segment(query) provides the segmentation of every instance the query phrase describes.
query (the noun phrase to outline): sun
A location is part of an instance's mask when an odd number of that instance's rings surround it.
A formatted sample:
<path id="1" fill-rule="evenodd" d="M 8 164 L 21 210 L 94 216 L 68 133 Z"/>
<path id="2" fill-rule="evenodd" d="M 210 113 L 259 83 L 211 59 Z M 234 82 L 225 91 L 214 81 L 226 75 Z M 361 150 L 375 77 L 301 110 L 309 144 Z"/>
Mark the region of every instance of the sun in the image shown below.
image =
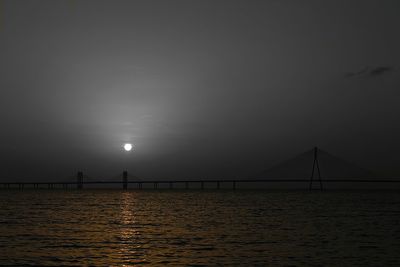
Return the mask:
<path id="1" fill-rule="evenodd" d="M 125 145 L 123 146 L 126 152 L 127 150 L 128 152 L 132 150 L 133 146 L 133 145 L 129 143 L 125 143 L 127 144 L 123 144 Z"/>

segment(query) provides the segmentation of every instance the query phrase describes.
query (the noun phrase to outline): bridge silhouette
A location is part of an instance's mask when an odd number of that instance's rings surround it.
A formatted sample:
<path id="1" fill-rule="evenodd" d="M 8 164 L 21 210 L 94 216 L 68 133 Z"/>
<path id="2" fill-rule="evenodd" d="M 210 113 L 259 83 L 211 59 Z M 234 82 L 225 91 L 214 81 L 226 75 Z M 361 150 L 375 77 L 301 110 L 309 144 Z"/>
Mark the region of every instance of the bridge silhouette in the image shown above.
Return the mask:
<path id="1" fill-rule="evenodd" d="M 309 190 L 323 190 L 323 184 L 328 183 L 400 183 L 400 179 L 384 179 L 374 176 L 372 172 L 359 167 L 340 158 L 332 155 L 316 147 L 293 158 L 289 159 L 266 170 L 257 175 L 262 178 L 240 179 L 189 179 L 181 180 L 177 179 L 167 180 L 144 180 L 132 175 L 125 171 L 107 179 L 102 179 L 90 177 L 81 171 L 77 172 L 76 177 L 67 177 L 64 181 L 52 182 L 1 182 L 3 189 L 22 189 L 26 188 L 37 189 L 53 189 L 58 188 L 67 189 L 71 188 L 82 189 L 88 186 L 97 185 L 122 185 L 122 189 L 143 189 L 145 184 L 147 188 L 159 189 L 159 185 L 163 185 L 170 189 L 179 188 L 188 189 L 192 188 L 201 189 L 205 189 L 207 184 L 207 189 L 221 189 L 221 185 L 229 184 L 231 189 L 235 190 L 239 184 L 246 183 L 304 183 Z"/>

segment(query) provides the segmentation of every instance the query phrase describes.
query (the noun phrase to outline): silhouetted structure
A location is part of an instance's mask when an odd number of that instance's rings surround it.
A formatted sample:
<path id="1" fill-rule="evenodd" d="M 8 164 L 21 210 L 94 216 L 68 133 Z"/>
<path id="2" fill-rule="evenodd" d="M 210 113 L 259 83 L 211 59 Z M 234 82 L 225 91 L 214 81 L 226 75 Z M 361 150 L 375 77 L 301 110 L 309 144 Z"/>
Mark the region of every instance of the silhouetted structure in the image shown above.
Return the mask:
<path id="1" fill-rule="evenodd" d="M 119 185 L 123 184 L 123 189 L 127 188 L 127 184 L 133 184 L 132 188 L 139 189 L 139 190 L 143 189 L 143 184 L 153 185 L 153 189 L 158 189 L 160 184 L 168 184 L 171 186 L 162 188 L 179 189 L 173 185 L 182 184 L 181 189 L 189 189 L 189 184 L 198 184 L 191 189 L 206 189 L 206 184 L 215 184 L 207 189 L 218 189 L 218 184 L 231 184 L 230 187 L 220 187 L 226 189 L 230 188 L 234 190 L 241 184 L 256 183 L 281 183 L 296 184 L 294 183 L 305 184 L 310 183 L 310 178 L 306 179 L 278 179 L 269 178 L 264 179 L 239 179 L 232 180 L 222 179 L 220 180 L 216 179 L 211 180 L 158 180 L 136 181 L 128 181 L 125 183 L 122 181 L 91 181 L 69 182 L 4 182 L 0 183 L 3 189 L 46 189 L 68 189 L 70 185 L 74 185 L 79 189 L 83 189 L 83 184 L 90 185 L 103 185 L 110 184 Z M 379 178 L 373 179 L 333 179 L 329 178 L 322 181 L 325 183 L 362 183 L 385 184 L 400 184 L 400 179 L 383 179 Z M 152 188 L 148 186 L 147 189 Z"/>
<path id="2" fill-rule="evenodd" d="M 258 174 L 253 178 L 278 179 L 286 180 L 295 179 L 308 179 L 308 188 L 310 185 L 316 185 L 315 182 L 318 182 L 320 187 L 323 178 L 324 183 L 328 180 L 335 180 L 342 179 L 348 181 L 356 179 L 365 179 L 372 180 L 378 177 L 370 171 L 360 167 L 355 164 L 333 155 L 319 148 L 315 147 L 314 148 L 279 163 Z"/>
<path id="3" fill-rule="evenodd" d="M 178 180 L 143 180 L 133 175 L 128 182 L 128 172 L 125 170 L 122 175 L 122 182 L 120 174 L 106 180 L 94 179 L 88 176 L 84 176 L 82 170 L 77 173 L 76 181 L 67 180 L 58 182 L 40 182 L 36 181 L 30 182 L 1 182 L 3 189 L 18 189 L 23 190 L 24 188 L 41 189 L 55 189 L 59 188 L 68 189 L 69 185 L 78 189 L 82 189 L 84 184 L 88 185 L 89 189 L 93 185 L 122 185 L 123 190 L 128 190 L 128 184 L 132 184 L 132 188 L 140 189 L 149 188 L 158 189 L 159 187 L 173 189 L 177 188 L 187 189 L 191 188 L 196 189 L 206 189 L 206 185 L 214 184 L 209 188 L 213 189 L 230 188 L 234 190 L 242 184 L 273 183 L 301 184 L 308 185 L 308 189 L 323 189 L 322 180 L 323 175 L 324 184 L 331 183 L 372 183 L 400 184 L 400 179 L 385 179 L 382 177 L 373 176 L 370 172 L 318 148 L 314 147 L 313 149 L 305 152 L 295 157 L 276 165 L 260 174 L 261 179 L 202 179 L 194 180 L 190 179 Z M 319 184 L 319 188 L 314 188 L 315 183 Z M 311 161 L 313 162 L 310 176 Z M 315 173 L 319 176 L 314 178 Z M 75 179 L 72 176 L 68 179 Z M 192 187 L 188 185 L 196 184 Z M 222 187 L 224 184 L 229 186 Z"/>
<path id="4" fill-rule="evenodd" d="M 127 171 L 123 171 L 123 189 L 126 190 L 127 190 L 128 186 L 128 173 Z"/>
<path id="5" fill-rule="evenodd" d="M 318 176 L 319 183 L 320 187 L 319 189 L 321 190 L 323 189 L 322 184 L 321 176 L 318 159 L 318 149 L 316 146 L 314 149 L 314 158 L 313 162 L 312 171 L 310 179 L 309 189 L 312 190 L 313 188 L 313 184 L 314 178 L 315 168 L 317 168 Z"/>
<path id="6" fill-rule="evenodd" d="M 78 189 L 82 189 L 83 187 L 83 172 L 79 171 L 77 174 L 77 187 Z"/>

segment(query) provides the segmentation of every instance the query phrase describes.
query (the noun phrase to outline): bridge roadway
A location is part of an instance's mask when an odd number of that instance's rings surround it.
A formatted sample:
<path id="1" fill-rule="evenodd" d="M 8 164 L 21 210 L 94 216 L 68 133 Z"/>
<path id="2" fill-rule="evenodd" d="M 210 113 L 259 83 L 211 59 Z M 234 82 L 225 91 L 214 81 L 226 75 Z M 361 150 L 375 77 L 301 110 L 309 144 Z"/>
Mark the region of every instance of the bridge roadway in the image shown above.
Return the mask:
<path id="1" fill-rule="evenodd" d="M 159 188 L 159 184 L 167 184 L 169 189 L 173 189 L 176 184 L 183 184 L 185 189 L 189 189 L 191 184 L 197 184 L 201 186 L 195 189 L 205 189 L 205 184 L 215 184 L 215 186 L 208 189 L 220 189 L 222 184 L 231 184 L 231 189 L 237 189 L 237 184 L 244 183 L 310 183 L 364 183 L 400 183 L 400 179 L 374 179 L 324 179 L 320 181 L 319 180 L 301 179 L 228 179 L 196 180 L 154 180 L 112 181 L 94 181 L 72 182 L 0 182 L 2 185 L 1 189 L 22 189 L 26 188 L 35 189 L 50 189 L 61 188 L 65 189 L 72 188 L 83 189 L 84 185 L 115 184 L 121 184 L 123 189 L 127 189 L 129 184 L 137 186 L 130 189 L 142 189 L 144 184 L 153 184 L 153 189 Z"/>

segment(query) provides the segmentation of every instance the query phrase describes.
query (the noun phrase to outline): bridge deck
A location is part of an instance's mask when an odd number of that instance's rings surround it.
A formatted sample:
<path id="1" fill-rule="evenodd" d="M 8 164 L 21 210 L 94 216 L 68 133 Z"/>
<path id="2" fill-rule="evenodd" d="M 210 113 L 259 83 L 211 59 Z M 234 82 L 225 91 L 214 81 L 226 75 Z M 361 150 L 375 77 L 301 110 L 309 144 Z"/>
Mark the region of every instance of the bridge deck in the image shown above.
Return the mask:
<path id="1" fill-rule="evenodd" d="M 120 181 L 94 181 L 72 182 L 68 181 L 64 182 L 12 182 L 0 182 L 3 189 L 23 189 L 27 187 L 35 189 L 43 189 L 46 184 L 48 189 L 52 189 L 57 186 L 62 186 L 62 188 L 69 188 L 69 186 L 75 186 L 79 189 L 83 188 L 83 185 L 118 184 L 124 185 L 133 184 L 137 185 L 140 190 L 143 184 L 153 184 L 153 188 L 158 188 L 158 184 L 169 184 L 169 188 L 172 189 L 177 184 L 184 184 L 186 189 L 188 189 L 190 184 L 200 184 L 202 189 L 204 189 L 205 185 L 212 183 L 217 185 L 217 189 L 219 189 L 221 184 L 225 184 L 229 183 L 232 184 L 232 188 L 235 189 L 237 184 L 244 183 L 310 183 L 311 179 L 226 179 L 228 180 L 222 179 L 221 180 L 215 179 L 208 180 L 142 180 Z M 321 183 L 394 183 L 400 183 L 400 179 L 322 179 Z M 319 180 L 313 180 L 312 183 L 319 183 Z"/>

